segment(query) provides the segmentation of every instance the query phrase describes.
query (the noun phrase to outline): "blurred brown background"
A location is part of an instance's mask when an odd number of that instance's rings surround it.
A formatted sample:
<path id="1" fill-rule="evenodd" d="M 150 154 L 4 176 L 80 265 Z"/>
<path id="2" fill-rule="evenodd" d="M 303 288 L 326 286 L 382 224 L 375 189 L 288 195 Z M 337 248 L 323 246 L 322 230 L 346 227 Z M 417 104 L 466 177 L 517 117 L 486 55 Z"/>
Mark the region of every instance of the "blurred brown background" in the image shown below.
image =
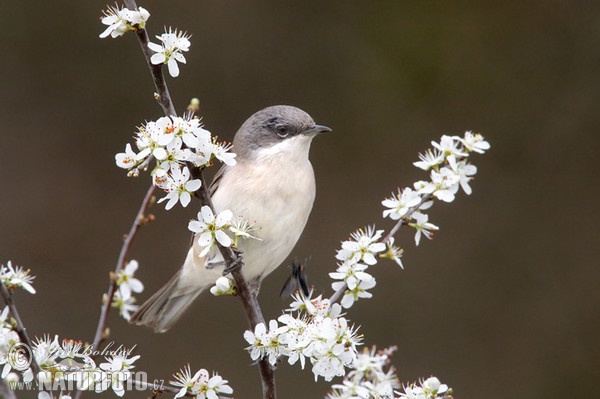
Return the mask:
<path id="1" fill-rule="evenodd" d="M 167 79 L 177 108 L 182 111 L 192 96 L 200 98 L 206 128 L 229 140 L 246 117 L 266 105 L 292 104 L 307 110 L 319 122 L 335 129 L 314 141 L 311 158 L 317 174 L 318 194 L 311 220 L 292 255 L 311 258 L 308 275 L 317 289 L 330 293 L 328 272 L 335 268 L 334 251 L 352 230 L 370 223 L 389 230 L 391 224 L 382 221 L 380 201 L 398 186 L 426 177 L 411 164 L 433 139 L 470 130 L 481 131 L 492 144 L 492 151 L 473 160 L 479 169 L 471 198 L 461 194 L 453 205 L 436 204 L 429 217 L 442 228 L 435 238 L 415 249 L 410 232 L 400 233 L 406 271 L 383 261 L 374 272 L 378 282 L 373 299 L 359 302 L 348 315 L 361 329 L 367 345 L 399 345 L 394 363 L 403 382 L 434 374 L 454 388 L 456 398 L 557 398 L 593 396 L 600 373 L 599 319 L 598 178 L 596 169 L 600 144 L 600 4 L 596 2 L 536 1 L 515 2 L 285 1 L 141 1 L 152 14 L 148 27 L 152 35 L 172 24 L 194 35 L 179 79 Z M 134 36 L 99 40 L 103 27 L 98 20 L 105 3 L 100 1 L 1 2 L 2 40 L 0 111 L 1 130 L 0 159 L 2 169 L 0 259 L 32 268 L 38 295 L 19 292 L 16 299 L 31 335 L 47 333 L 85 340 L 93 339 L 101 297 L 126 232 L 150 181 L 146 175 L 135 181 L 114 165 L 114 153 L 121 152 L 138 124 L 161 115 L 152 98 L 151 80 Z M 259 398 L 260 384 L 241 337 L 246 325 L 237 299 L 205 296 L 173 330 L 161 336 L 112 316 L 110 323 L 116 343 L 137 346 L 138 368 L 164 379 L 186 364 L 216 370 L 229 380 L 238 398 Z M 186 222 L 198 212 L 196 206 L 169 212 L 155 206 L 156 222 L 141 231 L 130 254 L 142 264 L 138 274 L 146 286 L 144 300 L 179 268 L 190 240 Z M 277 373 L 280 398 L 323 398 L 329 384 L 314 384 L 311 371 L 282 364 Z M 275 318 L 287 303 L 276 296 L 289 271 L 284 266 L 265 281 L 261 295 L 266 317 Z"/>

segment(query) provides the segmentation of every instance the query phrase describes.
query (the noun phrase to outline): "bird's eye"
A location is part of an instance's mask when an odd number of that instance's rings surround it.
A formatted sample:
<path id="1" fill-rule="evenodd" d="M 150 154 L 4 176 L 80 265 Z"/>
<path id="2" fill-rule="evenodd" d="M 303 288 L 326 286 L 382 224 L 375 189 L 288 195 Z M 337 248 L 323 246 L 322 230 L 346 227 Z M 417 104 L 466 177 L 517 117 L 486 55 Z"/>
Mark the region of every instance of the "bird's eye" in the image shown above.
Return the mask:
<path id="1" fill-rule="evenodd" d="M 288 136 L 289 130 L 288 132 L 288 127 L 285 125 L 279 125 L 275 127 L 275 131 L 277 135 L 283 138 L 284 137 Z"/>

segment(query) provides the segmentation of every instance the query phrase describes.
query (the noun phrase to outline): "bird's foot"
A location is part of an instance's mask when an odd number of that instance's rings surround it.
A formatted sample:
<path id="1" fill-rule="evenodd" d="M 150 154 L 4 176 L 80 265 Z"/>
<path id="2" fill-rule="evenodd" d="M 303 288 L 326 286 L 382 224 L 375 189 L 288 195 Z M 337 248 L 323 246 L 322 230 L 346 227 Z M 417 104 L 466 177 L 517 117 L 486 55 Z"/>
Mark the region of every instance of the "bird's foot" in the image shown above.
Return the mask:
<path id="1" fill-rule="evenodd" d="M 243 251 L 238 250 L 236 249 L 232 249 L 233 251 L 236 255 L 236 259 L 230 264 L 226 266 L 223 272 L 223 276 L 238 270 L 241 269 L 244 264 L 243 262 L 242 255 Z"/>

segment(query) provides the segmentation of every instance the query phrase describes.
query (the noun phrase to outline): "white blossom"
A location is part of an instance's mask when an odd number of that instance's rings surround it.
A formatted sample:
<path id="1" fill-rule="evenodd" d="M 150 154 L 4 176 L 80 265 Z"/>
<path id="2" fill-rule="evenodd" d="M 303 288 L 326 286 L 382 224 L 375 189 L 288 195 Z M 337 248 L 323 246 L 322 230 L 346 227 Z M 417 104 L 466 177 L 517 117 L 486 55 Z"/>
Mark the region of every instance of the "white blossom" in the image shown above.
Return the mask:
<path id="1" fill-rule="evenodd" d="M 237 163 L 235 159 L 236 155 L 235 153 L 229 152 L 232 146 L 230 145 L 215 142 L 213 145 L 212 154 L 218 159 L 226 165 L 233 166 Z"/>
<path id="2" fill-rule="evenodd" d="M 439 172 L 435 171 L 431 171 L 431 176 L 432 182 L 435 188 L 432 194 L 437 198 L 445 202 L 452 202 L 459 187 L 460 176 L 456 175 L 449 167 L 442 167 Z"/>
<path id="3" fill-rule="evenodd" d="M 136 311 L 140 307 L 135 304 L 136 300 L 133 296 L 124 297 L 121 291 L 116 291 L 113 297 L 112 307 L 117 308 L 120 314 L 125 320 L 129 321 L 132 313 Z"/>
<path id="4" fill-rule="evenodd" d="M 376 280 L 373 278 L 366 280 L 362 280 L 358 283 L 354 289 L 348 289 L 344 292 L 344 296 L 342 297 L 341 304 L 343 308 L 349 308 L 360 298 L 371 298 L 372 294 L 366 291 L 372 288 L 376 285 Z M 336 291 L 341 288 L 346 284 L 343 282 L 332 282 L 332 288 Z"/>
<path id="5" fill-rule="evenodd" d="M 482 154 L 490 148 L 490 144 L 486 141 L 484 139 L 482 135 L 478 133 L 474 134 L 470 131 L 466 131 L 464 137 L 465 138 L 458 138 L 467 150 L 475 152 Z"/>
<path id="6" fill-rule="evenodd" d="M 404 269 L 401 259 L 404 250 L 394 245 L 395 239 L 394 237 L 390 237 L 387 243 L 386 242 L 387 250 L 385 253 L 378 255 L 383 258 L 391 259 L 403 269 Z"/>
<path id="7" fill-rule="evenodd" d="M 312 298 L 314 291 L 310 290 L 308 297 L 305 297 L 301 290 L 291 295 L 293 300 L 286 311 L 293 312 L 297 312 L 301 311 L 306 313 L 311 316 L 338 317 L 341 313 L 341 307 L 338 303 L 331 304 L 329 298 L 323 298 L 322 295 Z"/>
<path id="8" fill-rule="evenodd" d="M 450 392 L 449 388 L 446 384 L 442 384 L 436 377 L 430 377 L 424 381 L 420 381 L 420 385 L 414 384 L 410 384 L 404 387 L 404 392 L 395 392 L 400 395 L 397 399 L 434 399 L 443 397 L 446 392 Z"/>
<path id="9" fill-rule="evenodd" d="M 117 166 L 130 170 L 128 176 L 138 176 L 140 164 L 146 166 L 149 157 L 155 158 L 156 164 L 151 173 L 153 184 L 166 192 L 166 196 L 162 198 L 157 202 L 166 202 L 166 210 L 172 209 L 178 202 L 185 207 L 190 203 L 192 194 L 201 187 L 201 179 L 191 179 L 190 168 L 211 166 L 211 159 L 216 158 L 229 165 L 235 164 L 235 154 L 230 152 L 231 145 L 224 143 L 216 143 L 211 136 L 210 132 L 202 127 L 200 119 L 189 117 L 165 116 L 154 121 L 150 121 L 139 127 L 135 135 L 135 143 L 140 152 L 136 153 L 130 144 L 126 145 L 125 152 L 116 154 L 115 159 Z"/>
<path id="10" fill-rule="evenodd" d="M 470 164 L 463 160 L 457 161 L 455 157 L 451 156 L 447 158 L 451 169 L 458 178 L 459 183 L 464 192 L 468 195 L 470 195 L 472 191 L 471 187 L 469 185 L 469 181 L 473 179 L 473 175 L 477 174 L 477 169 L 475 165 Z"/>
<path id="11" fill-rule="evenodd" d="M 183 32 L 169 28 L 169 30 L 159 36 L 155 36 L 162 44 L 157 44 L 152 42 L 148 43 L 148 47 L 156 53 L 150 59 L 151 63 L 155 65 L 162 64 L 167 64 L 169 73 L 172 77 L 177 77 L 179 74 L 178 62 L 182 63 L 186 63 L 186 60 L 182 52 L 188 52 L 191 44 L 189 40 L 190 37 Z"/>
<path id="12" fill-rule="evenodd" d="M 356 346 L 360 344 L 361 339 L 356 333 L 356 329 L 349 327 L 346 319 L 340 316 L 324 315 L 318 312 L 313 316 L 295 316 L 290 313 L 286 313 L 278 318 L 280 325 L 274 320 L 270 320 L 268 330 L 264 323 L 258 324 L 253 331 L 246 331 L 243 336 L 250 345 L 246 348 L 249 352 L 252 359 L 257 360 L 266 356 L 271 364 L 275 365 L 278 359 L 283 356 L 288 357 L 288 363 L 293 364 L 299 361 L 303 369 L 308 359 L 310 361 L 315 380 L 321 377 L 329 381 L 334 377 L 344 375 L 346 367 L 350 366 L 356 357 Z"/>
<path id="13" fill-rule="evenodd" d="M 0 328 L 0 366 L 2 366 L 2 372 L 0 376 L 1 378 L 5 378 L 11 372 L 14 362 L 11 356 L 11 350 L 14 346 L 20 342 L 17 332 L 11 329 L 7 328 Z M 18 356 L 21 352 L 16 352 Z"/>
<path id="14" fill-rule="evenodd" d="M 163 169 L 158 169 L 155 175 L 155 184 L 162 188 L 167 192 L 166 196 L 158 200 L 157 204 L 168 200 L 165 209 L 168 210 L 172 209 L 179 201 L 183 207 L 187 207 L 191 201 L 191 195 L 201 187 L 201 180 L 197 179 L 190 180 L 191 175 L 189 169 L 186 167 L 180 168 L 179 166 L 172 165 L 170 169 L 170 173 L 166 174 Z"/>
<path id="15" fill-rule="evenodd" d="M 232 242 L 231 238 L 225 233 L 225 230 L 229 225 L 233 216 L 232 211 L 226 210 L 220 213 L 215 217 L 210 207 L 204 205 L 198 213 L 198 220 L 193 220 L 189 222 L 188 229 L 198 235 L 197 242 L 203 249 L 199 256 L 204 256 L 215 246 L 217 242 L 226 247 L 230 246 Z"/>
<path id="16" fill-rule="evenodd" d="M 420 239 L 422 233 L 426 238 L 431 239 L 433 235 L 433 231 L 439 230 L 439 227 L 429 222 L 428 221 L 428 215 L 417 212 L 413 213 L 414 223 L 409 223 L 409 226 L 416 229 L 415 238 L 415 243 L 418 247 Z"/>
<path id="17" fill-rule="evenodd" d="M 61 348 L 58 342 L 58 336 L 55 336 L 52 340 L 49 335 L 45 335 L 42 339 L 38 338 L 34 341 L 33 350 L 33 354 L 37 363 L 41 368 L 45 369 L 49 368 L 55 364 L 60 353 L 62 353 Z"/>
<path id="18" fill-rule="evenodd" d="M 439 150 L 435 149 L 433 150 L 429 149 L 423 154 L 419 154 L 420 161 L 412 163 L 417 167 L 426 171 L 432 168 L 436 167 L 444 162 L 445 156 Z"/>
<path id="19" fill-rule="evenodd" d="M 31 284 L 35 278 L 35 276 L 30 275 L 30 269 L 25 270 L 24 268 L 17 266 L 13 267 L 12 263 L 9 259 L 5 267 L 4 265 L 0 266 L 0 280 L 8 289 L 12 289 L 16 287 L 22 288 L 32 294 L 36 294 L 36 291 Z"/>
<path id="20" fill-rule="evenodd" d="M 123 297 L 126 298 L 130 297 L 132 292 L 137 293 L 142 293 L 144 288 L 142 282 L 138 279 L 133 276 L 137 270 L 139 266 L 138 262 L 135 260 L 130 260 L 125 266 L 116 276 L 116 283 Z"/>
<path id="21" fill-rule="evenodd" d="M 225 295 L 233 295 L 237 293 L 234 282 L 228 277 L 220 276 L 216 281 L 214 286 L 210 288 L 210 293 L 216 296 Z"/>
<path id="22" fill-rule="evenodd" d="M 141 157 L 133 151 L 129 142 L 126 146 L 124 153 L 119 153 L 115 155 L 115 160 L 118 167 L 129 170 L 139 164 L 143 157 Z"/>
<path id="23" fill-rule="evenodd" d="M 249 234 L 257 230 L 256 226 L 252 223 L 251 223 L 246 219 L 242 217 L 236 217 L 231 223 L 229 229 L 234 235 L 236 240 L 235 245 L 237 245 L 237 238 L 252 239 L 262 241 L 262 239 L 258 237 L 251 234 Z"/>
<path id="24" fill-rule="evenodd" d="M 183 397 L 188 392 L 195 396 L 196 399 L 218 399 L 223 394 L 228 395 L 233 393 L 233 389 L 227 384 L 229 382 L 214 372 L 212 378 L 206 369 L 201 369 L 192 376 L 191 372 L 189 364 L 181 370 L 173 375 L 175 380 L 169 382 L 176 387 L 181 387 L 180 391 L 175 396 L 175 398 Z"/>
<path id="25" fill-rule="evenodd" d="M 110 385 L 117 396 L 122 397 L 125 392 L 125 388 L 124 384 L 131 376 L 131 372 L 130 370 L 134 368 L 133 363 L 141 357 L 138 355 L 128 358 L 122 355 L 117 355 L 110 357 L 106 357 L 107 362 L 99 364 L 100 369 L 110 376 L 104 380 L 110 383 Z"/>
<path id="26" fill-rule="evenodd" d="M 441 138 L 440 143 L 433 141 L 431 142 L 432 146 L 442 153 L 445 157 L 452 155 L 459 157 L 464 157 L 469 155 L 461 148 L 461 141 L 460 137 L 443 135 Z"/>
<path id="27" fill-rule="evenodd" d="M 257 324 L 253 332 L 249 330 L 245 331 L 244 335 L 244 339 L 251 345 L 246 349 L 250 351 L 252 360 L 257 360 L 263 357 L 268 357 L 269 363 L 275 365 L 279 357 L 284 350 L 284 347 L 278 339 L 278 325 L 276 320 L 270 320 L 268 330 L 264 323 Z"/>
<path id="28" fill-rule="evenodd" d="M 362 398 L 366 399 L 375 398 L 393 398 L 394 389 L 399 387 L 398 380 L 393 367 L 389 366 L 389 356 L 396 348 L 390 348 L 378 352 L 374 346 L 370 351 L 366 348 L 361 352 L 359 352 L 349 369 L 349 371 L 344 377 L 342 384 L 336 384 L 332 385 L 333 391 L 328 394 L 327 399 L 342 398 Z"/>
<path id="29" fill-rule="evenodd" d="M 145 24 L 150 15 L 148 11 L 141 7 L 136 10 L 130 10 L 126 8 L 121 8 L 117 5 L 113 6 L 115 7 L 107 6 L 107 11 L 103 11 L 104 17 L 100 18 L 103 24 L 108 26 L 99 36 L 100 38 L 104 38 L 110 35 L 113 38 L 121 36 L 129 30 L 139 30 L 145 28 Z"/>
<path id="30" fill-rule="evenodd" d="M 329 273 L 329 275 L 332 279 L 341 280 L 345 281 L 349 289 L 352 290 L 358 286 L 361 281 L 368 281 L 373 280 L 372 276 L 364 271 L 369 267 L 366 264 L 345 262 L 340 264 L 336 270 L 336 272 Z"/>
<path id="31" fill-rule="evenodd" d="M 383 230 L 378 230 L 376 231 L 374 226 L 368 226 L 365 230 L 361 229 L 351 234 L 352 241 L 342 241 L 342 249 L 338 251 L 336 258 L 341 261 L 354 263 L 362 261 L 368 265 L 373 265 L 377 263 L 375 255 L 385 249 L 385 244 L 377 241 L 382 237 Z"/>
<path id="32" fill-rule="evenodd" d="M 420 194 L 407 187 L 403 190 L 398 189 L 398 194 L 393 193 L 391 198 L 386 198 L 381 204 L 390 209 L 383 211 L 383 217 L 389 217 L 393 220 L 398 220 L 402 217 L 413 207 L 419 204 L 421 200 Z"/>

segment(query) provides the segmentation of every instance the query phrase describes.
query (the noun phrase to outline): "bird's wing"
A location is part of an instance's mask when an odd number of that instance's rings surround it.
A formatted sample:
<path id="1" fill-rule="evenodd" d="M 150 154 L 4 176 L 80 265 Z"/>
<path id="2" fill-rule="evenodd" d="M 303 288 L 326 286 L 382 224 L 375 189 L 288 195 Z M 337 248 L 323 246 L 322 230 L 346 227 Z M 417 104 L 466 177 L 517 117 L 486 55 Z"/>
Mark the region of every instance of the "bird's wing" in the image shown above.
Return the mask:
<path id="1" fill-rule="evenodd" d="M 220 182 L 224 174 L 228 168 L 228 166 L 224 164 L 221 167 L 217 172 L 214 177 L 212 182 L 209 187 L 209 193 L 211 197 L 212 197 L 217 190 L 219 186 L 219 182 Z"/>

